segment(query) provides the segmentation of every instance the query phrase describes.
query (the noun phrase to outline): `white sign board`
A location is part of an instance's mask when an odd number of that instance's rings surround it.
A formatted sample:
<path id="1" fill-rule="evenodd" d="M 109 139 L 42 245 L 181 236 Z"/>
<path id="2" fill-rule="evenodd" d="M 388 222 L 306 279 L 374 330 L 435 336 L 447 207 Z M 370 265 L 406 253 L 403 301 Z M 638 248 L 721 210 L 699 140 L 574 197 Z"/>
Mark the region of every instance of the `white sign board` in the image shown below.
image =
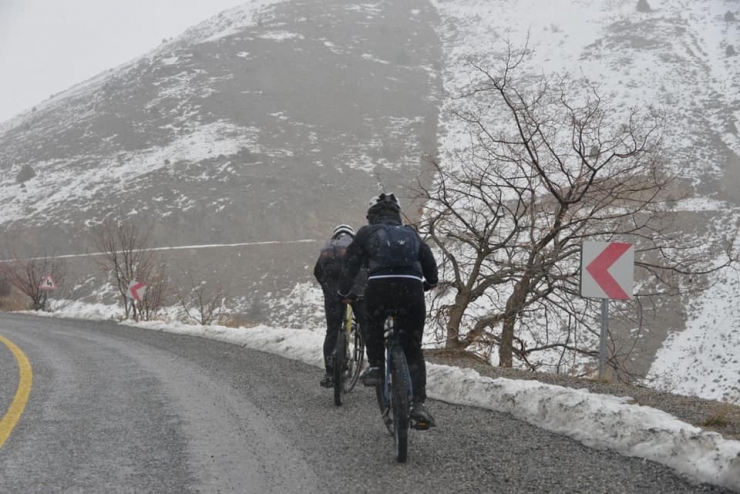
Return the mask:
<path id="1" fill-rule="evenodd" d="M 584 242 L 582 246 L 581 259 L 581 296 L 587 298 L 617 299 L 624 300 L 633 298 L 634 248 L 633 244 L 614 242 Z"/>
<path id="2" fill-rule="evenodd" d="M 136 301 L 141 301 L 142 297 L 143 297 L 146 290 L 146 285 L 135 280 L 134 280 L 129 283 L 128 288 L 126 294 L 127 297 L 132 299 Z"/>

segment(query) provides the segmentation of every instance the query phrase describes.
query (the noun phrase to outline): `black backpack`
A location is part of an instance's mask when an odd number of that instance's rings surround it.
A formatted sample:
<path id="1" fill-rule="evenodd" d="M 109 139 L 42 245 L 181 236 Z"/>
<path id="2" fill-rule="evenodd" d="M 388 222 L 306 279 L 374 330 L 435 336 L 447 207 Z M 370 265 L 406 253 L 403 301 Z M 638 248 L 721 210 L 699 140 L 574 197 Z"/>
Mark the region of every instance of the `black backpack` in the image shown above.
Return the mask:
<path id="1" fill-rule="evenodd" d="M 381 224 L 374 234 L 374 241 L 377 249 L 375 259 L 371 259 L 370 271 L 381 268 L 389 269 L 393 270 L 397 268 L 407 268 L 419 265 L 419 259 L 420 241 L 418 235 L 410 226 Z"/>
<path id="2" fill-rule="evenodd" d="M 347 247 L 352 243 L 353 238 L 348 235 L 342 235 L 338 238 L 334 238 L 330 239 L 321 251 L 319 261 L 321 264 L 324 281 L 330 280 L 337 281 L 340 277 L 344 258 L 346 254 Z"/>

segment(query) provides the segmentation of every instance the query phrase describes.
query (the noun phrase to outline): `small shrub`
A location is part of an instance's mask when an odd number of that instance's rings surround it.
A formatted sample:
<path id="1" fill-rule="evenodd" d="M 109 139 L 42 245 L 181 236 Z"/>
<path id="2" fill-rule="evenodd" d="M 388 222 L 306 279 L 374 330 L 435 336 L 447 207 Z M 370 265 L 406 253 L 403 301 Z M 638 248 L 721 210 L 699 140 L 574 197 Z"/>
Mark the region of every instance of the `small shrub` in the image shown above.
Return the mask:
<path id="1" fill-rule="evenodd" d="M 639 0 L 637 6 L 637 11 L 640 12 L 651 12 L 652 10 L 650 6 L 647 1 L 648 0 Z"/>
<path id="2" fill-rule="evenodd" d="M 192 272 L 186 271 L 184 275 L 188 281 L 185 289 L 177 289 L 180 305 L 187 319 L 189 319 L 204 326 L 219 322 L 223 314 L 226 314 L 226 296 L 220 282 L 216 283 L 215 286 L 209 286 L 205 281 L 197 282 L 195 277 Z"/>
<path id="3" fill-rule="evenodd" d="M 245 320 L 255 322 L 253 323 L 260 324 L 258 321 L 264 321 L 267 319 L 267 315 L 269 308 L 266 303 L 260 300 L 255 299 L 251 303 L 247 309 L 244 315 Z"/>
<path id="4" fill-rule="evenodd" d="M 19 172 L 16 177 L 16 181 L 21 184 L 26 181 L 36 176 L 36 173 L 30 165 L 27 164 L 22 166 Z"/>

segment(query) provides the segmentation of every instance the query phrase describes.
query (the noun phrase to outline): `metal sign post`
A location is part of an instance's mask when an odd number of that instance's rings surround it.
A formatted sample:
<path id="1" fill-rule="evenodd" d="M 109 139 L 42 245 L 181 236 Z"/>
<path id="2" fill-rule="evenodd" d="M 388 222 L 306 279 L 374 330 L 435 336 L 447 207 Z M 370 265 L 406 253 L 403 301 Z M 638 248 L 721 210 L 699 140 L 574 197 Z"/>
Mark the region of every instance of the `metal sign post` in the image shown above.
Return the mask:
<path id="1" fill-rule="evenodd" d="M 599 371 L 598 376 L 599 382 L 603 382 L 604 376 L 604 371 L 606 360 L 606 343 L 608 331 L 608 309 L 609 299 L 602 299 L 601 306 L 601 323 L 600 344 L 600 348 Z"/>

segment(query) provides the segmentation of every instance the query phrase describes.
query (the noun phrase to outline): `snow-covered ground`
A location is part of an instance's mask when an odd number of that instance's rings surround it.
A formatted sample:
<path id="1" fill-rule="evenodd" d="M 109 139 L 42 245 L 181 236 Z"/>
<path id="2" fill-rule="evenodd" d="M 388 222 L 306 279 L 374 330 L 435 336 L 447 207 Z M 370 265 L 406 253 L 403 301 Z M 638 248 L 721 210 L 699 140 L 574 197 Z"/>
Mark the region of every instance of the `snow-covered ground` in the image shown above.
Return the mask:
<path id="1" fill-rule="evenodd" d="M 473 370 L 430 364 L 428 368 L 428 393 L 430 398 L 451 403 L 480 407 L 507 413 L 541 428 L 571 437 L 591 447 L 612 449 L 629 456 L 640 457 L 666 465 L 698 481 L 722 486 L 740 491 L 740 441 L 727 440 L 717 433 L 705 432 L 660 410 L 632 404 L 630 398 L 595 394 L 587 391 L 556 386 L 538 382 L 484 377 Z M 153 330 L 208 338 L 278 355 L 319 367 L 323 366 L 322 353 L 323 333 L 319 331 L 265 327 L 235 328 L 220 326 L 199 326 L 175 322 L 156 322 L 124 323 Z M 120 312 L 119 308 L 102 305 L 88 305 L 75 302 L 49 316 L 88 319 L 114 319 Z"/>
<path id="2" fill-rule="evenodd" d="M 740 308 L 738 304 L 738 295 L 740 288 L 740 273 L 733 271 L 727 271 L 717 278 L 717 283 L 700 296 L 693 300 L 689 309 L 690 316 L 686 331 L 671 333 L 659 351 L 647 377 L 653 381 L 653 387 L 670 392 L 740 404 L 740 356 L 736 353 L 740 345 Z"/>

